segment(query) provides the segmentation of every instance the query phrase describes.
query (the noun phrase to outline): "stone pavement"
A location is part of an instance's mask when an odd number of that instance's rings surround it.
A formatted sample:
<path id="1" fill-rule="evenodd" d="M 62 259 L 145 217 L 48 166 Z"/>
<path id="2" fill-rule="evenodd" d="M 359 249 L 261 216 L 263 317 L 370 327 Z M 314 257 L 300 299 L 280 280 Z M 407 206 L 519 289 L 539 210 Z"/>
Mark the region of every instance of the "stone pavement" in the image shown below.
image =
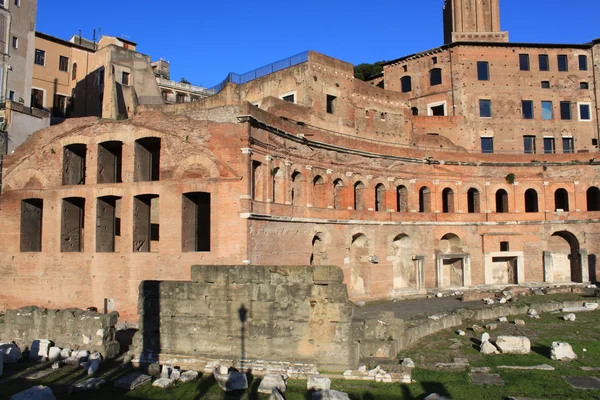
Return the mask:
<path id="1" fill-rule="evenodd" d="M 471 309 L 482 309 L 480 308 L 490 307 L 480 300 L 476 301 L 462 302 L 459 297 L 445 297 L 441 298 L 426 298 L 422 299 L 390 301 L 386 302 L 368 304 L 363 307 L 357 307 L 356 314 L 359 317 L 364 317 L 381 312 L 388 312 L 393 311 L 396 318 L 407 320 L 427 315 L 443 313 L 450 313 L 460 308 Z"/>

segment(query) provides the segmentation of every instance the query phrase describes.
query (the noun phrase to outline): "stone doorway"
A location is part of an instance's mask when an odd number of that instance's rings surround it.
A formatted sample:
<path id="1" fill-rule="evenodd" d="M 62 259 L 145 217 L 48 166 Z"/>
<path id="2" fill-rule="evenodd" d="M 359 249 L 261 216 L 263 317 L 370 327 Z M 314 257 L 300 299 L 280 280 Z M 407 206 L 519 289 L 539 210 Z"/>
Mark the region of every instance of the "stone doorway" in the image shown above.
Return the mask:
<path id="1" fill-rule="evenodd" d="M 544 274 L 546 282 L 576 282 L 580 283 L 589 281 L 587 261 L 587 252 L 580 250 L 579 242 L 576 236 L 570 232 L 566 231 L 556 231 L 549 239 L 547 245 L 549 250 L 544 252 Z M 585 257 L 582 257 L 582 253 L 585 253 Z"/>

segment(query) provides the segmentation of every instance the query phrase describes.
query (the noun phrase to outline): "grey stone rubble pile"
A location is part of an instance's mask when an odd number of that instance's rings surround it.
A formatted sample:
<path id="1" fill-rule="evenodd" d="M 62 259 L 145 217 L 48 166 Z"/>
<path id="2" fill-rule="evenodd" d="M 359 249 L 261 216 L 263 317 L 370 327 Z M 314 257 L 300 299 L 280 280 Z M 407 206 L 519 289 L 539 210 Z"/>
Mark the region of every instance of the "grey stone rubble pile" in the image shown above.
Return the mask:
<path id="1" fill-rule="evenodd" d="M 151 376 L 138 372 L 133 372 L 120 378 L 115 382 L 114 386 L 117 388 L 129 391 L 133 390 L 141 386 L 151 382 Z"/>
<path id="2" fill-rule="evenodd" d="M 278 374 L 268 374 L 264 376 L 259 385 L 258 390 L 259 393 L 272 394 L 276 389 L 280 393 L 284 393 L 287 388 L 286 382 L 283 375 Z"/>
<path id="3" fill-rule="evenodd" d="M 539 319 L 540 317 L 538 313 L 535 309 L 530 309 L 528 312 L 528 316 L 533 319 Z"/>
<path id="4" fill-rule="evenodd" d="M 577 359 L 577 355 L 574 352 L 572 348 L 569 343 L 563 342 L 553 342 L 551 350 L 551 359 L 554 360 L 565 361 L 569 361 Z"/>
<path id="5" fill-rule="evenodd" d="M 592 311 L 597 309 L 599 305 L 598 303 L 591 302 L 587 302 L 582 306 L 570 307 L 562 308 L 561 311 L 564 312 L 568 313 L 579 312 Z"/>
<path id="6" fill-rule="evenodd" d="M 307 382 L 307 390 L 314 391 L 311 398 L 314 400 L 350 400 L 349 396 L 346 393 L 330 389 L 331 385 L 331 381 L 329 378 L 317 375 L 309 375 Z"/>
<path id="7" fill-rule="evenodd" d="M 38 385 L 40 386 L 35 386 L 30 388 L 26 390 L 15 394 L 11 396 L 10 400 L 56 400 L 56 399 L 51 389 L 42 385 Z"/>
<path id="8" fill-rule="evenodd" d="M 398 369 L 400 371 L 396 373 L 389 373 L 379 366 L 378 366 L 371 370 L 367 370 L 366 366 L 362 366 L 357 370 L 348 370 L 343 373 L 343 378 L 347 380 L 362 380 L 389 383 L 396 382 L 411 383 L 412 370 L 415 366 L 411 359 L 405 358 Z"/>

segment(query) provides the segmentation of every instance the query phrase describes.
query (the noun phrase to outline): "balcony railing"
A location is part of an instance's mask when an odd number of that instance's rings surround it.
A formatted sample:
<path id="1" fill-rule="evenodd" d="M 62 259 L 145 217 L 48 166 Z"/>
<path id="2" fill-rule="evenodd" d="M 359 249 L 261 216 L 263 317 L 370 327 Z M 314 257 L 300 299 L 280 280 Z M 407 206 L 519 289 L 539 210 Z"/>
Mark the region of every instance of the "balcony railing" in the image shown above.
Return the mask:
<path id="1" fill-rule="evenodd" d="M 157 82 L 159 86 L 182 90 L 187 92 L 191 92 L 200 94 L 206 96 L 210 96 L 216 93 L 214 89 L 208 89 L 203 87 L 165 79 L 160 77 L 156 77 Z"/>

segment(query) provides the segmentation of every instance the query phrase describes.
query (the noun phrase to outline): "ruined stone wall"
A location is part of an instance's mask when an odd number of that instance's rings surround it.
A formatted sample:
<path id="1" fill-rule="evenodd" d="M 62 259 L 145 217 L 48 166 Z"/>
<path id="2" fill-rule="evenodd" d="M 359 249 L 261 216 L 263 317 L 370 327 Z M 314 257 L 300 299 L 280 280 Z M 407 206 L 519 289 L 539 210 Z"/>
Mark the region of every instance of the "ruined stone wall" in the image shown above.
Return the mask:
<path id="1" fill-rule="evenodd" d="M 359 350 L 352 326 L 354 306 L 348 299 L 346 285 L 342 284 L 343 275 L 339 268 L 330 266 L 309 267 L 305 266 L 196 266 L 191 267 L 191 281 L 145 281 L 141 283 L 139 293 L 140 335 L 136 337 L 136 352 L 141 355 L 140 360 L 175 357 L 191 357 L 196 359 L 219 358 L 313 363 L 326 370 L 343 370 L 358 366 Z"/>
<path id="2" fill-rule="evenodd" d="M 16 310 L 7 310 L 3 324 L 0 324 L 0 342 L 15 342 L 22 351 L 29 350 L 34 340 L 45 339 L 52 341 L 55 346 L 77 350 L 99 351 L 106 359 L 116 357 L 119 353 L 119 344 L 115 339 L 115 328 L 118 318 L 118 313 L 114 312 L 103 314 L 91 311 L 85 311 L 78 309 L 69 309 L 61 310 L 32 307 L 23 307 Z"/>

